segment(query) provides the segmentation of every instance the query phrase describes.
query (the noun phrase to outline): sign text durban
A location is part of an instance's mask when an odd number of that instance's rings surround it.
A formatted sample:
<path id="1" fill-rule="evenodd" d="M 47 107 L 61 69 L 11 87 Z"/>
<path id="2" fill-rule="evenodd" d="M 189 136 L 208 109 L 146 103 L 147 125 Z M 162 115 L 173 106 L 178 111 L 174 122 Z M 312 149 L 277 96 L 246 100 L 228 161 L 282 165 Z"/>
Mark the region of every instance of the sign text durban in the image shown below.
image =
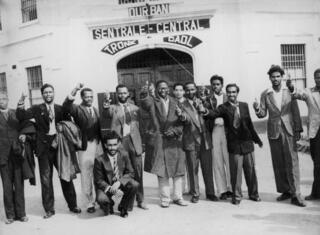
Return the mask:
<path id="1" fill-rule="evenodd" d="M 161 22 L 145 24 L 120 25 L 118 26 L 109 26 L 96 28 L 92 29 L 93 39 L 110 39 L 117 38 L 138 36 L 142 36 L 150 34 L 170 33 L 181 32 L 185 32 L 205 29 L 210 27 L 209 19 L 191 19 L 189 20 L 176 20 Z"/>

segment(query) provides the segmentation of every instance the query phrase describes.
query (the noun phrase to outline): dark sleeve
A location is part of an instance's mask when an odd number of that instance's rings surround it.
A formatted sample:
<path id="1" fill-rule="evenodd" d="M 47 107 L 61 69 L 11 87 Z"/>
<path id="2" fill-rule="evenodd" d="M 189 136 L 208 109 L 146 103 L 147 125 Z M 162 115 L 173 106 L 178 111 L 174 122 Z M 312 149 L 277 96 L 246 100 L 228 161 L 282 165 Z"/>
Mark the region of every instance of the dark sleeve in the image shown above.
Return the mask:
<path id="1" fill-rule="evenodd" d="M 215 110 L 209 109 L 208 108 L 208 113 L 203 116 L 205 120 L 206 119 L 210 119 L 213 120 L 219 117 L 225 118 L 226 111 L 225 110 L 223 106 L 221 105 L 219 105 Z"/>
<path id="2" fill-rule="evenodd" d="M 20 122 L 23 121 L 34 118 L 34 114 L 35 106 L 33 106 L 28 109 L 27 110 L 23 108 L 19 107 L 16 110 L 16 116 L 17 118 Z"/>
<path id="3" fill-rule="evenodd" d="M 246 107 L 248 115 L 248 127 L 251 133 L 251 135 L 253 139 L 254 142 L 260 145 L 262 144 L 262 142 L 255 129 L 251 118 L 250 113 L 248 106 L 248 104 L 246 104 Z"/>
<path id="4" fill-rule="evenodd" d="M 303 132 L 302 122 L 301 120 L 300 113 L 297 100 L 295 99 L 294 98 L 291 102 L 291 107 L 293 122 L 293 130 L 295 133 L 300 132 L 298 133 Z"/>
<path id="5" fill-rule="evenodd" d="M 63 106 L 64 113 L 65 112 L 71 114 L 71 116 L 75 117 L 77 114 L 78 105 L 74 104 L 74 100 L 72 100 L 68 97 L 66 97 L 65 101 L 64 101 L 62 106 Z"/>
<path id="6" fill-rule="evenodd" d="M 124 154 L 122 155 L 125 162 L 125 168 L 123 174 L 123 175 L 120 180 L 119 180 L 122 185 L 126 185 L 128 181 L 134 178 L 134 171 L 132 167 L 131 163 L 127 154 Z"/>
<path id="7" fill-rule="evenodd" d="M 97 159 L 95 159 L 94 164 L 93 172 L 94 180 L 96 186 L 103 191 L 105 191 L 109 185 L 106 181 L 104 177 L 103 170 L 103 166 L 101 162 Z"/>

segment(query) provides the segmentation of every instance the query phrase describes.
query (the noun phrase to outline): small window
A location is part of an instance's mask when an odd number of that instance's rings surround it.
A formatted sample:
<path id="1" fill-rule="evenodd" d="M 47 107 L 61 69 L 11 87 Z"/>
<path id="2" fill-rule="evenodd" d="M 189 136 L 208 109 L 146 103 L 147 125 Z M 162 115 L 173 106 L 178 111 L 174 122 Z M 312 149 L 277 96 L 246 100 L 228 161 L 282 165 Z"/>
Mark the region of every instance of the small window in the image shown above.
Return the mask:
<path id="1" fill-rule="evenodd" d="M 3 92 L 7 93 L 7 84 L 6 77 L 6 73 L 2 72 L 4 73 L 0 73 L 0 92 Z"/>
<path id="2" fill-rule="evenodd" d="M 305 44 L 282 44 L 281 47 L 281 55 L 282 67 L 284 68 L 286 75 L 287 73 L 288 78 L 292 79 L 298 88 L 305 88 L 306 86 L 306 65 L 305 48 Z"/>
<path id="3" fill-rule="evenodd" d="M 36 104 L 40 103 L 42 99 L 40 90 L 43 84 L 42 77 L 42 72 L 40 64 L 39 66 L 30 67 L 26 68 L 27 72 L 28 82 L 28 87 L 30 100 L 30 104 Z"/>
<path id="4" fill-rule="evenodd" d="M 22 17 L 22 21 L 23 23 L 35 20 L 37 19 L 37 7 L 36 0 L 21 0 L 21 5 Z"/>

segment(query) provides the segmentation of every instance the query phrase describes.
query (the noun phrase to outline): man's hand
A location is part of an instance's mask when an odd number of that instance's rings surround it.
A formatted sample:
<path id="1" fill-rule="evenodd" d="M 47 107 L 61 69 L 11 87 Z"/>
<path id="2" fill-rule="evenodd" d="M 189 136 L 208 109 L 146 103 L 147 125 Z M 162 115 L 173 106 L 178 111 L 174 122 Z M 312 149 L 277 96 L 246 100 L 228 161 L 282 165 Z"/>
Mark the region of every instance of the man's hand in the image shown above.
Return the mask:
<path id="1" fill-rule="evenodd" d="M 111 102 L 112 101 L 110 97 L 110 92 L 107 90 L 105 93 L 104 97 L 103 108 L 107 109 L 110 108 Z"/>
<path id="2" fill-rule="evenodd" d="M 74 89 L 72 90 L 71 95 L 74 96 L 76 95 L 78 91 L 82 89 L 84 86 L 84 84 L 82 83 L 78 83 Z"/>
<path id="3" fill-rule="evenodd" d="M 176 113 L 178 117 L 181 117 L 183 112 L 181 108 L 180 109 L 179 105 L 176 105 Z"/>
<path id="4" fill-rule="evenodd" d="M 19 140 L 21 143 L 25 143 L 26 139 L 26 135 L 25 134 L 21 134 L 20 136 L 19 134 Z"/>
<path id="5" fill-rule="evenodd" d="M 25 99 L 27 96 L 23 91 L 18 102 L 18 103 L 19 106 L 23 106 L 25 102 Z"/>
<path id="6" fill-rule="evenodd" d="M 109 190 L 111 194 L 115 195 L 114 194 L 116 193 L 120 186 L 121 185 L 119 181 L 115 181 L 117 182 L 114 182 L 112 186 L 111 186 Z"/>
<path id="7" fill-rule="evenodd" d="M 259 110 L 259 106 L 260 106 L 257 98 L 255 98 L 255 101 L 253 103 L 253 107 L 255 111 Z"/>
<path id="8" fill-rule="evenodd" d="M 286 85 L 290 92 L 293 92 L 294 90 L 294 85 L 292 84 L 292 80 L 291 79 L 287 79 L 286 81 Z"/>
<path id="9" fill-rule="evenodd" d="M 198 111 L 203 114 L 204 112 L 205 114 L 207 110 L 206 109 L 201 101 L 200 101 L 198 105 Z"/>

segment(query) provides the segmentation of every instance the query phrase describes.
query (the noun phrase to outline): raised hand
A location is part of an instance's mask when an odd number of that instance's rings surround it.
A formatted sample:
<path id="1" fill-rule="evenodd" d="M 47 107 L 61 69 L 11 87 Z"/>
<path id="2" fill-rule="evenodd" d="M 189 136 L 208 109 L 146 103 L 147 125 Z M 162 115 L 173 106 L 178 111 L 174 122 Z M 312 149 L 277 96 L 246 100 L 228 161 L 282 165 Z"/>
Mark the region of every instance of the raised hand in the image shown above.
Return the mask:
<path id="1" fill-rule="evenodd" d="M 84 86 L 84 84 L 82 83 L 78 83 L 76 87 L 77 90 L 81 90 Z"/>
<path id="2" fill-rule="evenodd" d="M 256 97 L 254 103 L 253 101 L 253 106 L 254 110 L 258 110 L 260 105 L 259 104 L 258 100 Z"/>
<path id="3" fill-rule="evenodd" d="M 18 102 L 19 105 L 24 105 L 25 99 L 27 96 L 23 91 Z"/>
<path id="4" fill-rule="evenodd" d="M 110 108 L 111 102 L 112 101 L 110 97 L 110 93 L 107 89 L 104 95 L 103 109 L 104 108 Z"/>
<path id="5" fill-rule="evenodd" d="M 176 105 L 176 109 L 175 109 L 177 116 L 180 116 L 178 117 L 182 116 L 182 109 L 178 106 L 180 105 Z"/>
<path id="6" fill-rule="evenodd" d="M 286 81 L 286 85 L 290 92 L 293 92 L 294 90 L 294 85 L 292 84 L 292 80 L 291 79 L 287 79 Z"/>

